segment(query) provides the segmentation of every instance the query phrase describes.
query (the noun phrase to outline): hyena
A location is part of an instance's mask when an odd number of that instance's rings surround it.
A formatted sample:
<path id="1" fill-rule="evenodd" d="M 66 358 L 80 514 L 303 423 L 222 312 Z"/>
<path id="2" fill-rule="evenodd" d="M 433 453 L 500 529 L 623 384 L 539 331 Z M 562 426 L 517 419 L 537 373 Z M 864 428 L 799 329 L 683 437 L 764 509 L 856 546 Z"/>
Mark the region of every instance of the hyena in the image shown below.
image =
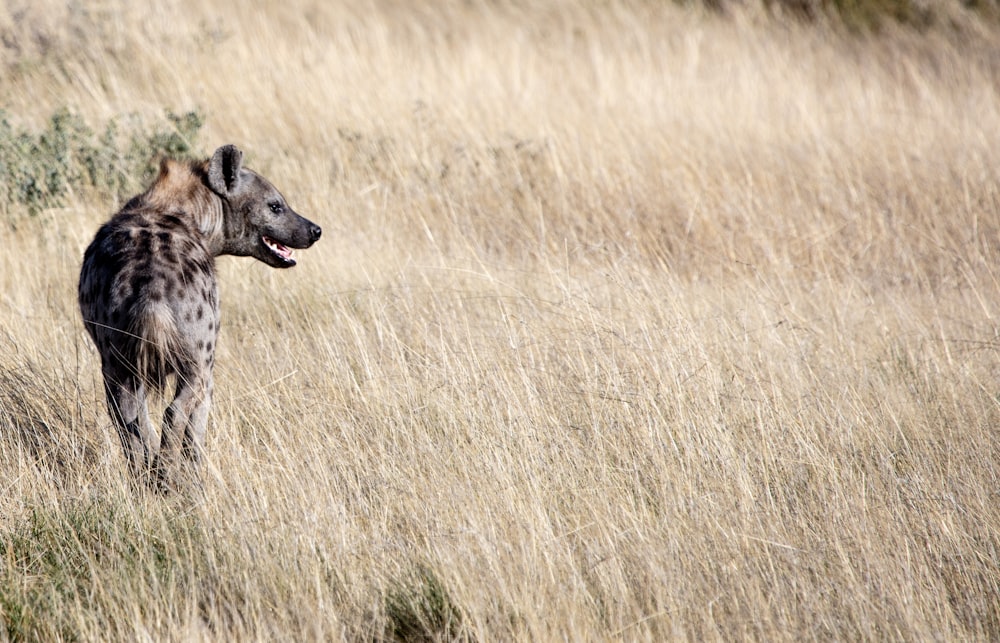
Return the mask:
<path id="1" fill-rule="evenodd" d="M 242 166 L 242 151 L 228 144 L 216 150 L 210 159 L 199 162 L 163 161 L 158 177 L 145 192 L 133 198 L 100 229 L 85 253 L 79 283 L 79 302 L 85 326 L 100 353 L 108 410 L 119 435 L 132 472 L 141 478 L 155 472 L 153 479 L 168 484 L 181 453 L 195 465 L 201 457 L 213 387 L 212 369 L 220 324 L 215 257 L 222 255 L 251 256 L 277 269 L 295 266 L 291 248 L 307 248 L 320 238 L 321 228 L 293 211 L 272 184 L 258 174 Z M 165 412 L 160 439 L 148 415 L 147 393 L 162 393 L 171 374 L 176 378 L 176 394 Z"/>

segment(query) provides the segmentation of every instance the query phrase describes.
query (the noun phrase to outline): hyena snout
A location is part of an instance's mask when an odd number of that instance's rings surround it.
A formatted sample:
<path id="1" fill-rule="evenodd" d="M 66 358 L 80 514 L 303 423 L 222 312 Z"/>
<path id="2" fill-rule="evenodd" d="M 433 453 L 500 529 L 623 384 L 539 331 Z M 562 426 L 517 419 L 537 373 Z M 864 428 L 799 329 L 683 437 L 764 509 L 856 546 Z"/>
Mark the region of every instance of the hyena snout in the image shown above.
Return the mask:
<path id="1" fill-rule="evenodd" d="M 322 233 L 321 228 L 317 225 L 310 222 L 309 225 L 309 245 L 311 245 L 317 241 L 320 237 Z"/>
<path id="2" fill-rule="evenodd" d="M 264 258 L 265 262 L 272 266 L 281 268 L 294 266 L 296 262 L 292 257 L 292 249 L 304 249 L 310 247 L 320 238 L 322 231 L 319 226 L 298 214 L 291 212 L 286 212 L 280 222 L 265 227 L 261 239 L 267 251 Z"/>

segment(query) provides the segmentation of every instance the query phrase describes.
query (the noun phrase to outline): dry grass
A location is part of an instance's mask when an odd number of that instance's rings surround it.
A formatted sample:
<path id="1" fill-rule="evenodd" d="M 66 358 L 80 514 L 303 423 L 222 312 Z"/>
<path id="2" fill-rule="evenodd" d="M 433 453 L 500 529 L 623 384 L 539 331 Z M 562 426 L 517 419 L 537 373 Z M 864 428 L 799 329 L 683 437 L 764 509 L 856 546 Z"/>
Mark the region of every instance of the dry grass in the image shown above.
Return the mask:
<path id="1" fill-rule="evenodd" d="M 63 105 L 95 123 L 122 114 L 198 108 L 205 114 L 204 149 L 236 141 L 297 207 L 325 227 L 324 239 L 287 272 L 228 257 L 220 260 L 223 318 L 204 497 L 162 498 L 130 491 L 99 391 L 97 358 L 78 319 L 74 292 L 82 249 L 116 205 L 86 194 L 5 231 L 0 261 L 0 610 L 10 639 L 626 639 L 995 639 L 1000 637 L 1000 404 L 997 397 L 1000 233 L 1000 39 L 970 21 L 963 37 L 885 32 L 878 40 L 855 40 L 827 29 L 768 23 L 749 12 L 717 17 L 657 3 L 547 3 L 530 11 L 515 3 L 370 3 L 358 9 L 289 0 L 252 9 L 178 0 L 148 8 L 109 2 L 89 11 L 49 0 L 0 9 L 0 96 L 11 117 L 30 127 Z"/>

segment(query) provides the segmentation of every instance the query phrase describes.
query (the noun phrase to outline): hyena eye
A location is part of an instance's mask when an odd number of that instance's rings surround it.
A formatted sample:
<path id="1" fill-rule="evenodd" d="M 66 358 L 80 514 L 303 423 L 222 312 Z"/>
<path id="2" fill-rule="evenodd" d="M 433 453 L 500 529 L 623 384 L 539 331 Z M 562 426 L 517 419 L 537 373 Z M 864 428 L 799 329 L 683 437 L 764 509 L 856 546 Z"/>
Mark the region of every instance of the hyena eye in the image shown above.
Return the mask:
<path id="1" fill-rule="evenodd" d="M 271 202 L 269 205 L 270 210 L 274 213 L 279 214 L 283 211 L 283 205 L 279 202 Z"/>

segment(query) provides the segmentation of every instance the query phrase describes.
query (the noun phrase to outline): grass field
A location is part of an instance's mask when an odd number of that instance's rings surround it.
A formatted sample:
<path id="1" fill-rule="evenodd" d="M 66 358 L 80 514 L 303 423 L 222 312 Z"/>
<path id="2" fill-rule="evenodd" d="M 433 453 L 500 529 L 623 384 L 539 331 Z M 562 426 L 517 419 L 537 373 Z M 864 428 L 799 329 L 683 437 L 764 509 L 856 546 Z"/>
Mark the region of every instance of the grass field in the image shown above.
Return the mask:
<path id="1" fill-rule="evenodd" d="M 165 110 L 199 112 L 205 121 L 192 144 L 202 156 L 230 141 L 284 192 L 292 206 L 324 227 L 324 237 L 287 272 L 235 257 L 218 260 L 223 317 L 203 493 L 163 496 L 131 489 L 102 397 L 98 357 L 78 317 L 76 286 L 82 253 L 99 224 L 123 203 L 117 192 L 79 186 L 34 214 L 7 203 L 0 238 L 0 640 L 805 640 L 997 640 L 1000 628 L 1000 35 L 954 7 L 953 29 L 921 33 L 888 27 L 874 36 L 768 18 L 748 8 L 719 15 L 662 2 L 482 2 L 256 3 L 255 8 L 182 0 L 145 7 L 111 0 L 92 7 L 46 0 L 0 7 L 0 106 L 13 126 L 39 132 L 64 107 L 97 130 L 115 119 L 162 128 Z"/>

